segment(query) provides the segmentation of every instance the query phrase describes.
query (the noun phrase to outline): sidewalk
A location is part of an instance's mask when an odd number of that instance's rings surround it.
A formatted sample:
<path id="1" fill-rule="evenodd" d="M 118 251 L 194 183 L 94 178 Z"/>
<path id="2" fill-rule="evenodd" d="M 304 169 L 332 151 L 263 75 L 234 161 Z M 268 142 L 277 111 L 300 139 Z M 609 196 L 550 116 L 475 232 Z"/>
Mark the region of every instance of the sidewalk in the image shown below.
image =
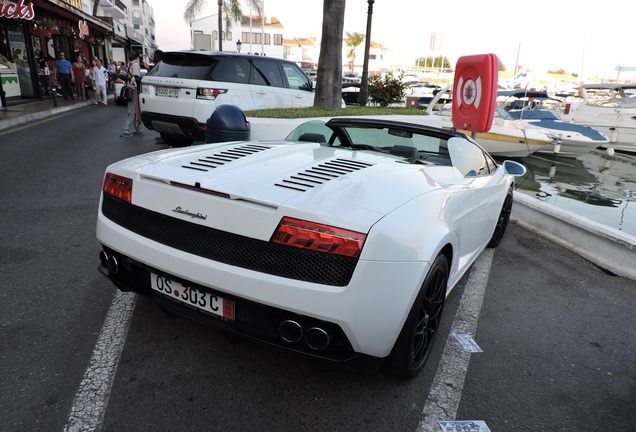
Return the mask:
<path id="1" fill-rule="evenodd" d="M 34 100 L 34 101 L 12 106 L 0 108 L 0 131 L 23 125 L 33 121 L 42 119 L 87 106 L 94 105 L 95 101 L 93 98 L 86 100 L 73 99 L 69 101 L 59 97 L 56 99 Z M 108 101 L 112 102 L 114 98 L 113 94 L 108 94 Z"/>

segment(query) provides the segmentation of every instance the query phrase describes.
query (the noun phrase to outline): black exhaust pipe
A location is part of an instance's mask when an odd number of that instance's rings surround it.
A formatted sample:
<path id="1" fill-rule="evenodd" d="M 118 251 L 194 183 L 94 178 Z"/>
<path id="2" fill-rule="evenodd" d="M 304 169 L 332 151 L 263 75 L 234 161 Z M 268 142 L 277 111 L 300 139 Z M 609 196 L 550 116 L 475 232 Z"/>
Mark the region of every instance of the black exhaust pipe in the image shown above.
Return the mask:
<path id="1" fill-rule="evenodd" d="M 299 323 L 295 321 L 291 320 L 287 320 L 282 322 L 279 326 L 279 333 L 282 339 L 290 343 L 294 343 L 298 342 L 302 339 L 303 335 L 303 330 Z"/>
<path id="2" fill-rule="evenodd" d="M 327 331 L 318 327 L 313 327 L 305 331 L 304 338 L 305 343 L 311 348 L 315 350 L 322 350 L 326 348 L 330 344 L 331 337 Z"/>
<path id="3" fill-rule="evenodd" d="M 113 254 L 109 254 L 105 251 L 101 251 L 99 255 L 101 265 L 105 268 L 107 268 L 111 274 L 116 275 L 119 271 L 119 263 L 117 259 Z"/>

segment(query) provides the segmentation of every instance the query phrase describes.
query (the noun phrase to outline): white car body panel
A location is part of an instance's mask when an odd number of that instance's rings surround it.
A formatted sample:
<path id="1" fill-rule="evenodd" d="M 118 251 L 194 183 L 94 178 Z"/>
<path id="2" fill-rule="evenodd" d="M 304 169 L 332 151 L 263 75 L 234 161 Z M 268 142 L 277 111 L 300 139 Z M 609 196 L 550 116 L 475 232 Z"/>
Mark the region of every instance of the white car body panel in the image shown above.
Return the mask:
<path id="1" fill-rule="evenodd" d="M 180 168 L 194 156 L 238 147 L 235 143 L 197 147 L 185 155 L 171 156 L 172 150 L 151 154 L 143 165 L 134 158 L 109 167 L 108 172 L 135 178 L 133 204 L 187 220 L 192 218 L 172 212 L 175 203 L 192 211 L 213 207 L 215 212 L 205 213 L 206 220 L 195 222 L 267 241 L 284 215 L 370 233 L 368 242 L 375 247 L 364 249 L 349 287 L 329 287 L 277 277 L 203 260 L 194 260 L 191 256 L 121 230 L 117 226 L 100 215 L 97 236 L 105 244 L 149 265 L 157 266 L 174 275 L 205 285 L 210 284 L 210 274 L 214 274 L 214 288 L 224 292 L 231 286 L 233 293 L 248 299 L 306 314 L 311 311 L 313 316 L 340 324 L 356 350 L 380 357 L 388 355 L 391 346 L 382 341 L 394 340 L 402 325 L 409 308 L 425 275 L 429 260 L 440 252 L 430 247 L 442 240 L 433 235 L 430 244 L 413 244 L 412 238 L 426 238 L 432 232 L 444 232 L 451 228 L 465 234 L 466 241 L 458 244 L 454 236 L 445 239 L 461 251 L 451 273 L 452 287 L 482 249 L 492 232 L 470 227 L 476 223 L 481 227 L 494 226 L 493 219 L 499 211 L 482 211 L 474 206 L 473 187 L 477 182 L 492 181 L 501 176 L 473 179 L 462 186 L 454 185 L 445 190 L 433 183 L 436 171 L 457 175 L 454 169 L 447 167 L 398 166 L 382 163 L 349 176 L 347 188 L 334 181 L 309 193 L 281 190 L 272 185 L 276 180 L 332 157 L 361 157 L 369 162 L 382 157 L 322 147 L 317 144 L 287 144 L 275 146 L 252 157 L 216 169 L 214 177 L 206 182 L 200 173 Z M 190 184 L 200 181 L 203 188 L 229 193 L 234 199 L 217 198 L 168 186 L 167 179 Z M 435 194 L 444 212 L 427 221 L 420 219 L 431 202 L 420 197 L 425 194 Z M 396 185 L 405 183 L 404 176 L 413 177 L 414 188 L 400 190 Z M 508 188 L 510 183 L 494 180 L 493 187 Z M 387 269 L 400 261 L 400 272 Z M 404 224 L 413 226 L 414 232 L 401 230 Z M 375 238 L 374 224 L 378 225 L 382 234 Z M 384 319 L 368 321 L 368 316 L 376 315 Z M 387 299 L 387 286 L 396 287 Z M 426 182 L 416 183 L 416 178 L 426 177 Z M 267 152 L 277 152 L 282 154 L 275 158 Z M 493 203 L 498 210 L 502 203 Z M 492 194 L 487 188 L 482 194 Z"/>
<path id="2" fill-rule="evenodd" d="M 165 150 L 121 161 L 107 167 L 109 173 L 133 179 L 131 204 L 182 221 L 268 242 L 284 216 L 367 234 L 366 239 L 352 276 L 346 286 L 332 286 L 273 275 L 203 258 L 146 238 L 122 227 L 99 212 L 97 223 L 97 238 L 102 245 L 153 268 L 222 293 L 336 324 L 341 328 L 356 352 L 377 357 L 388 356 L 432 263 L 444 247 L 452 247 L 453 258 L 449 265 L 447 295 L 486 246 L 492 234 L 507 192 L 514 181 L 500 165 L 491 175 L 465 178 L 456 167 L 404 163 L 404 157 L 325 146 L 310 142 L 253 141 L 210 144 L 178 150 Z M 319 166 L 337 162 L 351 164 L 358 163 L 363 167 L 306 190 L 279 186 L 301 173 Z M 209 163 L 228 155 L 233 156 L 210 168 Z M 248 147 L 253 151 L 246 156 L 233 157 Z"/>

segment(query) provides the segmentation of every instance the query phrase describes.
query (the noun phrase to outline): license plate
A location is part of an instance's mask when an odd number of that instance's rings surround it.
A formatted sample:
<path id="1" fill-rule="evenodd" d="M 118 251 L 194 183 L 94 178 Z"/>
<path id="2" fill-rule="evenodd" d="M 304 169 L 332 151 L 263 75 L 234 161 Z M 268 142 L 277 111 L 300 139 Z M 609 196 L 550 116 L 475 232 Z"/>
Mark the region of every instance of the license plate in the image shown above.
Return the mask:
<path id="1" fill-rule="evenodd" d="M 186 286 L 178 282 L 151 272 L 151 288 L 154 290 L 181 302 L 196 308 L 225 318 L 229 320 L 234 320 L 234 301 L 230 300 L 208 293 L 200 291 L 192 287 Z"/>
<path id="2" fill-rule="evenodd" d="M 156 95 L 158 96 L 169 97 L 178 98 L 179 89 L 178 88 L 166 87 L 157 87 L 156 90 Z"/>

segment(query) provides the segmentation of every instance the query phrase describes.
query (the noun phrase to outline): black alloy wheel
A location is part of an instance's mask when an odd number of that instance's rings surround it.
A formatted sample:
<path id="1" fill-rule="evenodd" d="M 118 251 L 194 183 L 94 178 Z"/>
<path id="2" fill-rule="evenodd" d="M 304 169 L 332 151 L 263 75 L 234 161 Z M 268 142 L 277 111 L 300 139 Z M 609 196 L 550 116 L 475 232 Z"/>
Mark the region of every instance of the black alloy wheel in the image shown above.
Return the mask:
<path id="1" fill-rule="evenodd" d="M 414 378 L 420 373 L 429 357 L 441 320 L 446 295 L 449 269 L 446 255 L 439 254 L 433 263 L 407 318 L 403 328 L 387 361 L 387 367 L 389 372 L 401 378 Z"/>
<path id="2" fill-rule="evenodd" d="M 506 196 L 494 231 L 490 241 L 487 246 L 489 248 L 493 248 L 498 247 L 502 240 L 508 225 L 512 210 L 513 202 L 513 187 L 511 186 L 508 191 Z"/>

